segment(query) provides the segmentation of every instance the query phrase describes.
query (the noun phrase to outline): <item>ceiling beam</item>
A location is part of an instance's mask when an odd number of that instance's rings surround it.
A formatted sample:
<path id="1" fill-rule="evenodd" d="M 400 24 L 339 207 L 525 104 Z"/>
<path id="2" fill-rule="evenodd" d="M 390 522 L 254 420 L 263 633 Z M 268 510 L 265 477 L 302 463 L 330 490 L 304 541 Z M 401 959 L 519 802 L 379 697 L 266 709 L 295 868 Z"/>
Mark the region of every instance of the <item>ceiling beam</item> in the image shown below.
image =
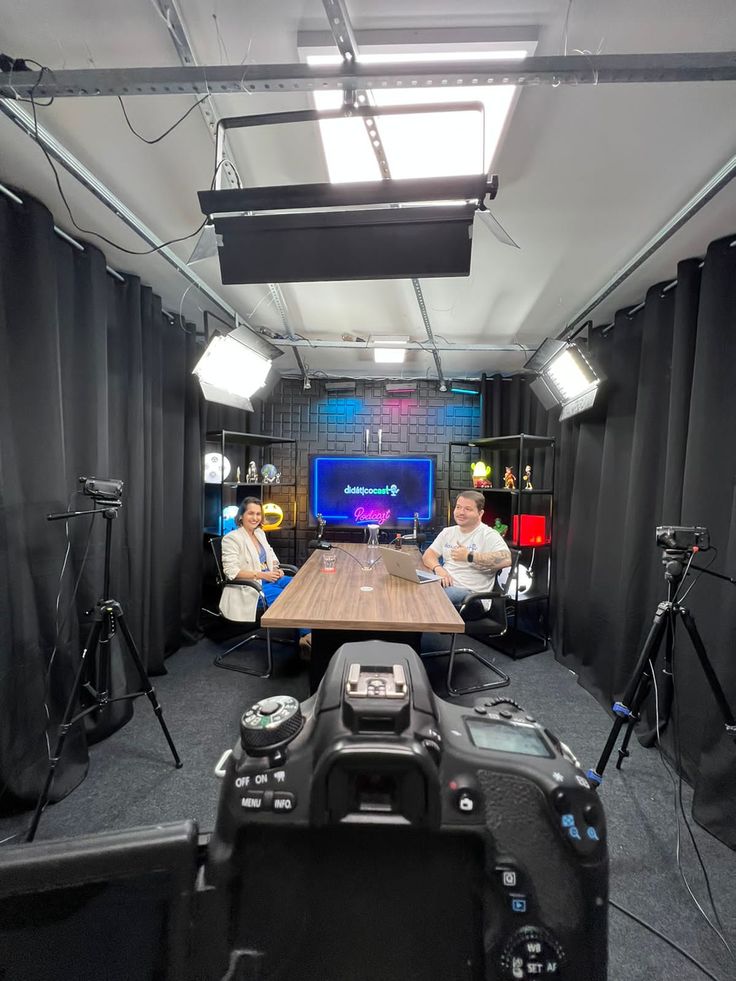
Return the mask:
<path id="1" fill-rule="evenodd" d="M 736 81 L 736 51 L 654 54 L 577 55 L 530 57 L 523 60 L 444 63 L 426 62 L 398 65 L 369 65 L 344 62 L 334 66 L 309 66 L 305 64 L 182 66 L 98 69 L 44 69 L 40 78 L 37 71 L 0 73 L 0 97 L 13 100 L 80 97 L 203 94 L 268 92 L 282 94 L 291 91 L 311 92 L 317 89 L 341 89 L 347 86 L 355 89 L 436 86 L 440 87 L 505 85 L 614 84 L 717 81 Z"/>
<path id="2" fill-rule="evenodd" d="M 362 342 L 358 341 L 326 340 L 315 340 L 303 338 L 282 339 L 278 337 L 277 342 L 282 347 L 307 348 L 327 348 L 360 351 L 371 351 L 376 347 L 387 347 L 386 342 L 379 336 L 370 341 Z M 439 351 L 446 351 L 459 353 L 472 351 L 485 352 L 506 352 L 527 354 L 533 349 L 517 343 L 496 344 L 488 343 L 455 343 L 434 341 L 434 347 Z M 432 349 L 427 342 L 408 341 L 399 345 L 404 349 L 422 351 L 430 354 Z"/>

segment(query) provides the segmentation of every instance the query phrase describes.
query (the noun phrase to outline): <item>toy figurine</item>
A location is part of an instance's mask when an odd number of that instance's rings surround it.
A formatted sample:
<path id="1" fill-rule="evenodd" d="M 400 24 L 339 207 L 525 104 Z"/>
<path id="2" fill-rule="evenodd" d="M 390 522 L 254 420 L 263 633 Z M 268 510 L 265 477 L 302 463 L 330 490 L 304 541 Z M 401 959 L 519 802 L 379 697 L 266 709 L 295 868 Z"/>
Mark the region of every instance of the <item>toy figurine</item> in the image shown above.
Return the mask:
<path id="1" fill-rule="evenodd" d="M 499 518 L 497 517 L 493 526 L 492 525 L 493 530 L 504 538 L 508 530 L 508 525 L 501 522 Z"/>
<path id="2" fill-rule="evenodd" d="M 247 471 L 246 478 L 246 483 L 259 483 L 259 478 L 258 471 L 256 466 L 255 461 L 250 461 Z"/>
<path id="3" fill-rule="evenodd" d="M 476 463 L 471 465 L 473 484 L 474 488 L 488 488 L 492 487 L 491 477 L 492 471 L 492 467 L 485 465 L 481 460 Z"/>
<path id="4" fill-rule="evenodd" d="M 523 478 L 523 490 L 533 490 L 532 481 L 532 471 L 530 465 L 526 465 L 524 469 Z"/>
<path id="5" fill-rule="evenodd" d="M 510 490 L 514 490 L 516 487 L 516 478 L 510 466 L 505 467 L 504 481 L 504 485 L 506 489 Z"/>
<path id="6" fill-rule="evenodd" d="M 237 466 L 236 471 L 236 483 L 240 484 L 241 480 L 241 471 L 240 466 Z"/>
<path id="7" fill-rule="evenodd" d="M 270 463 L 266 463 L 261 469 L 261 476 L 264 483 L 269 484 L 280 482 L 280 474 L 276 467 Z"/>

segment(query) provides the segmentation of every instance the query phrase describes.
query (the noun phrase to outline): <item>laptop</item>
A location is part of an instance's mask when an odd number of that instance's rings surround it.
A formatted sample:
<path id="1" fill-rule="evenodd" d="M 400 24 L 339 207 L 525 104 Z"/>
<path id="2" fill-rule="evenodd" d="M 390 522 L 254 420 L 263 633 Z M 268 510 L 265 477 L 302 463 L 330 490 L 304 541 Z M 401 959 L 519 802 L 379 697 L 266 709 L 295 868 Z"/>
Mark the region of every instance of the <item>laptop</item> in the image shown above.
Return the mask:
<path id="1" fill-rule="evenodd" d="M 416 568 L 416 555 L 388 547 L 380 546 L 379 550 L 387 570 L 392 575 L 416 583 L 439 581 L 440 577 L 427 571 L 421 571 Z"/>

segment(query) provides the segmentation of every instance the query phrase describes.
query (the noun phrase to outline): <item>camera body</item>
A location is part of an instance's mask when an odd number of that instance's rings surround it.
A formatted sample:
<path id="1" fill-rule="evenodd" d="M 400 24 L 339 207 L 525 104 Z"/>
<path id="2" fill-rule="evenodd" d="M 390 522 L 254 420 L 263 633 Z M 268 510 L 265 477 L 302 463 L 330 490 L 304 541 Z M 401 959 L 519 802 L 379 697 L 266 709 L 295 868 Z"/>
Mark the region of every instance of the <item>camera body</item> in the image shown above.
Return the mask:
<path id="1" fill-rule="evenodd" d="M 669 550 L 684 551 L 706 551 L 710 549 L 710 538 L 708 529 L 701 526 L 657 526 L 656 531 L 656 543 L 658 547 Z"/>
<path id="2" fill-rule="evenodd" d="M 471 707 L 449 705 L 434 696 L 419 656 L 407 645 L 371 641 L 344 645 L 335 655 L 317 693 L 301 705 L 291 696 L 276 696 L 254 704 L 241 719 L 241 738 L 226 761 L 215 831 L 209 844 L 205 879 L 222 906 L 211 917 L 222 969 L 228 965 L 234 977 L 299 977 L 301 981 L 359 981 L 416 978 L 441 981 L 546 978 L 604 981 L 607 975 L 608 864 L 604 815 L 600 802 L 569 749 L 511 700 L 485 697 Z"/>
<path id="3" fill-rule="evenodd" d="M 119 502 L 122 497 L 124 482 L 118 479 L 104 479 L 84 477 L 79 477 L 78 481 L 84 494 L 93 498 L 96 502 L 103 503 Z"/>

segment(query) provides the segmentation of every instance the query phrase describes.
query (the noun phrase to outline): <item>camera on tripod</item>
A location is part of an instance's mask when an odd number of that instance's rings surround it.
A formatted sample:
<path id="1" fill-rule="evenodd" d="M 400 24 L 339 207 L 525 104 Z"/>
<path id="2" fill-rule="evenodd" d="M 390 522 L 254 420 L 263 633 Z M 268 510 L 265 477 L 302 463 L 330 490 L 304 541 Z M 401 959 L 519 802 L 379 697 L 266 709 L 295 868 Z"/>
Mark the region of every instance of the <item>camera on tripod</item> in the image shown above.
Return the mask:
<path id="1" fill-rule="evenodd" d="M 78 480 L 84 495 L 92 497 L 97 503 L 111 503 L 115 502 L 119 503 L 122 497 L 124 482 L 118 479 L 103 479 L 83 477 L 79 477 Z"/>
<path id="2" fill-rule="evenodd" d="M 698 551 L 706 551 L 710 549 L 710 538 L 708 529 L 701 526 L 673 526 L 657 526 L 656 531 L 656 545 L 662 549 L 693 552 Z"/>
<path id="3" fill-rule="evenodd" d="M 425 981 L 497 978 L 571 978 L 600 981 L 607 976 L 607 852 L 603 807 L 570 751 L 511 700 L 482 698 L 473 707 L 451 706 L 435 697 L 420 659 L 408 645 L 370 641 L 344 644 L 334 657 L 317 692 L 302 705 L 290 695 L 271 696 L 250 706 L 241 719 L 239 740 L 217 767 L 224 781 L 204 875 L 213 903 L 207 940 L 220 965 L 239 977 L 299 977 L 301 981 L 391 981 L 419 976 Z"/>

